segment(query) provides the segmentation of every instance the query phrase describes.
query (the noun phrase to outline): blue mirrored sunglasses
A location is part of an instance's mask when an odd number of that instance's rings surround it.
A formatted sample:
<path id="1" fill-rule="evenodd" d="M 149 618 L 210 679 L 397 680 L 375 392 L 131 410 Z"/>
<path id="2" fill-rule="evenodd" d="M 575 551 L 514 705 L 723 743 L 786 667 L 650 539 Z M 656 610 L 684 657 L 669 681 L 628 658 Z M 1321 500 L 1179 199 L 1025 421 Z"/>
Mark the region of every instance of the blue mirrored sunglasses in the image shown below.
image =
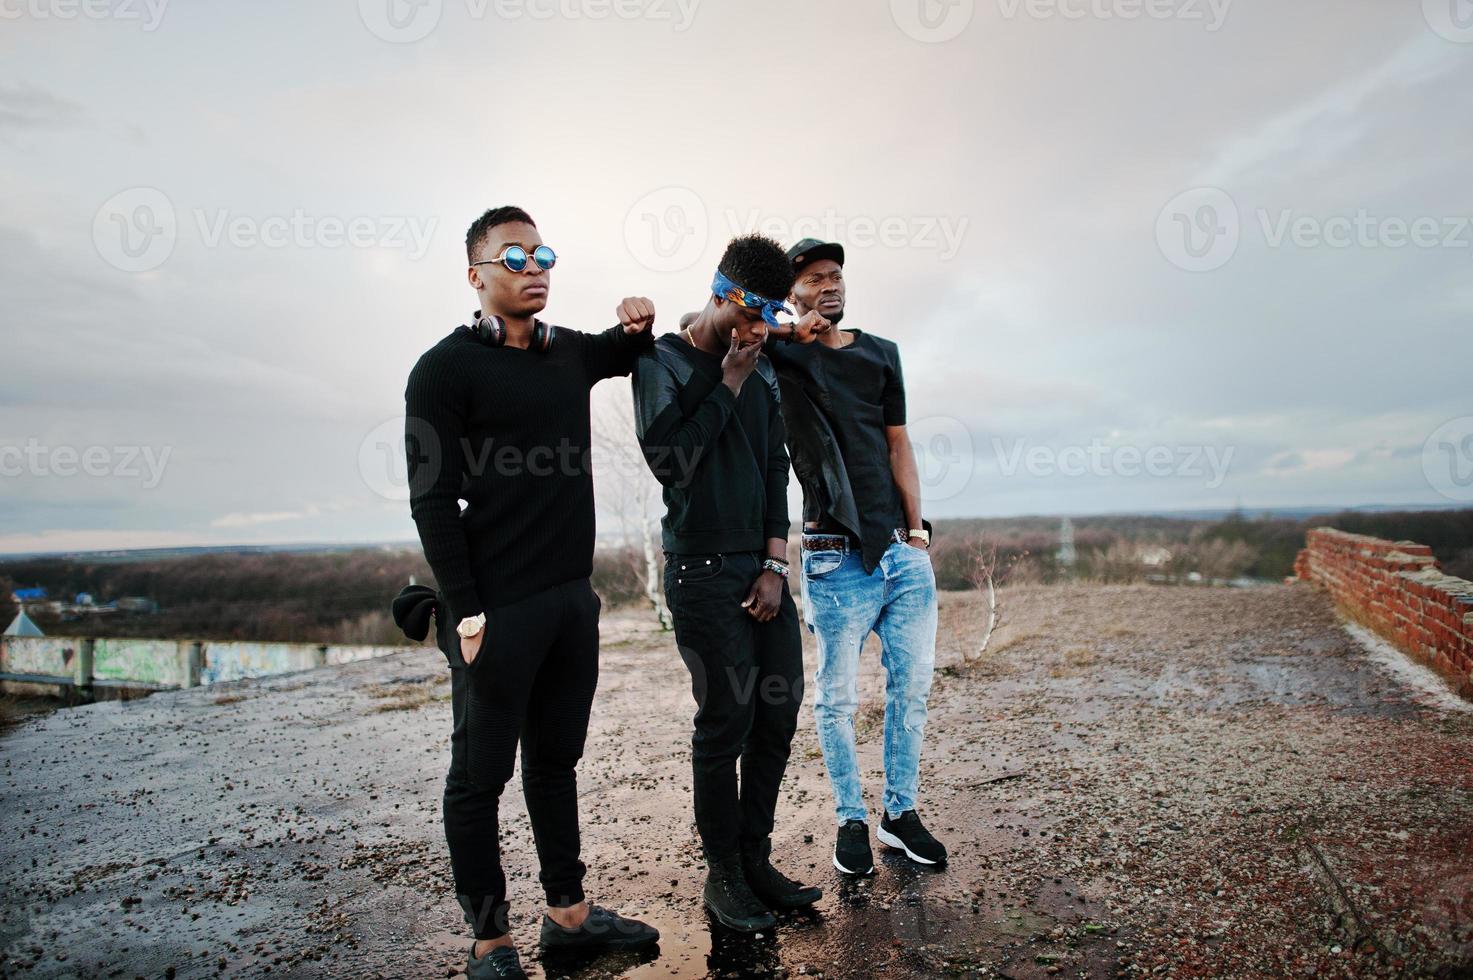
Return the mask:
<path id="1" fill-rule="evenodd" d="M 523 272 L 527 267 L 529 255 L 525 249 L 518 245 L 508 245 L 497 258 L 475 262 L 474 265 L 501 263 L 511 272 Z M 556 264 L 557 256 L 553 249 L 545 245 L 539 245 L 529 256 L 542 270 L 550 270 Z"/>

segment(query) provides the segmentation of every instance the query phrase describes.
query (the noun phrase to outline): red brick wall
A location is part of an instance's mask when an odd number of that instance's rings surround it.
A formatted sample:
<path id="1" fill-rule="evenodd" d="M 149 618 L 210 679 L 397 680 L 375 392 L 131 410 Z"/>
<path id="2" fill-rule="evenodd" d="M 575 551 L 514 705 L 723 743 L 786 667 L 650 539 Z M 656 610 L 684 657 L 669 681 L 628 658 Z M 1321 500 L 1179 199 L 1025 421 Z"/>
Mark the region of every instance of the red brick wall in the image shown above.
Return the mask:
<path id="1" fill-rule="evenodd" d="M 1396 646 L 1445 677 L 1461 696 L 1473 699 L 1473 582 L 1443 574 L 1429 547 L 1407 541 L 1396 542 L 1319 527 L 1308 532 L 1306 546 L 1295 562 L 1296 577 L 1323 585 L 1344 614 L 1373 630 Z"/>

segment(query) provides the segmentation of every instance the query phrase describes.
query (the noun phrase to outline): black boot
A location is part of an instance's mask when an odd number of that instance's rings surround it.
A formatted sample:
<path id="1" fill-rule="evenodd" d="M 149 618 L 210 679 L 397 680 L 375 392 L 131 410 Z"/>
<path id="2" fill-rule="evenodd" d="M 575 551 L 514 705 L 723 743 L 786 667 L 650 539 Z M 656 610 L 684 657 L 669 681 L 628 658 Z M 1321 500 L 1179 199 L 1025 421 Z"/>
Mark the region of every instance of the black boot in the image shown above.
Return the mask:
<path id="1" fill-rule="evenodd" d="M 822 896 L 822 890 L 815 886 L 804 886 L 789 879 L 775 868 L 770 862 L 771 838 L 764 838 L 759 842 L 742 844 L 742 867 L 746 881 L 757 898 L 773 909 L 790 910 L 807 907 L 818 901 Z"/>
<path id="2" fill-rule="evenodd" d="M 704 904 L 722 925 L 739 932 L 754 932 L 775 927 L 776 921 L 772 914 L 754 895 L 743 874 L 740 857 L 735 855 L 708 858 L 708 874 L 703 893 Z"/>

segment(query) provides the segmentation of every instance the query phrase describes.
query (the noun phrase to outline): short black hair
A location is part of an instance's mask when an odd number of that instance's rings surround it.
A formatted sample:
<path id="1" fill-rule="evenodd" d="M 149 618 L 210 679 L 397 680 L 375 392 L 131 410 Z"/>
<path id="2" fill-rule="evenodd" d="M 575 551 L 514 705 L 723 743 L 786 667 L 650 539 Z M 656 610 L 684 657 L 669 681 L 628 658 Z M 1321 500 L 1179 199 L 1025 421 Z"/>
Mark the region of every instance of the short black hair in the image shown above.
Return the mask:
<path id="1" fill-rule="evenodd" d="M 466 235 L 466 247 L 468 263 L 475 263 L 478 250 L 486 238 L 490 230 L 499 225 L 517 222 L 529 224 L 535 227 L 535 223 L 527 212 L 520 207 L 508 205 L 490 208 L 472 223 Z"/>
<path id="2" fill-rule="evenodd" d="M 731 239 L 718 265 L 719 271 L 738 285 L 769 299 L 781 301 L 788 295 L 796 277 L 793 267 L 784 250 L 776 241 L 759 234 L 752 234 Z"/>

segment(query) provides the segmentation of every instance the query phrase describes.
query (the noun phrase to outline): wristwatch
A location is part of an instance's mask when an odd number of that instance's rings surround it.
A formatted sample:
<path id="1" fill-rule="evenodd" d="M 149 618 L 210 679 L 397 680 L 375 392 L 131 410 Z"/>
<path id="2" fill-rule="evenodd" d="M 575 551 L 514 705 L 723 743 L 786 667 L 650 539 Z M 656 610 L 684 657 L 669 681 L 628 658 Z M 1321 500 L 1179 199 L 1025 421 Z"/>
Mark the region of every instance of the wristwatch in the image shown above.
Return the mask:
<path id="1" fill-rule="evenodd" d="M 484 628 L 486 621 L 486 616 L 482 613 L 475 616 L 462 619 L 455 629 L 462 638 L 468 639 L 476 635 Z"/>
<path id="2" fill-rule="evenodd" d="M 931 534 L 929 530 L 922 528 L 912 528 L 908 530 L 908 537 L 919 537 L 925 542 L 928 547 L 931 542 Z"/>

